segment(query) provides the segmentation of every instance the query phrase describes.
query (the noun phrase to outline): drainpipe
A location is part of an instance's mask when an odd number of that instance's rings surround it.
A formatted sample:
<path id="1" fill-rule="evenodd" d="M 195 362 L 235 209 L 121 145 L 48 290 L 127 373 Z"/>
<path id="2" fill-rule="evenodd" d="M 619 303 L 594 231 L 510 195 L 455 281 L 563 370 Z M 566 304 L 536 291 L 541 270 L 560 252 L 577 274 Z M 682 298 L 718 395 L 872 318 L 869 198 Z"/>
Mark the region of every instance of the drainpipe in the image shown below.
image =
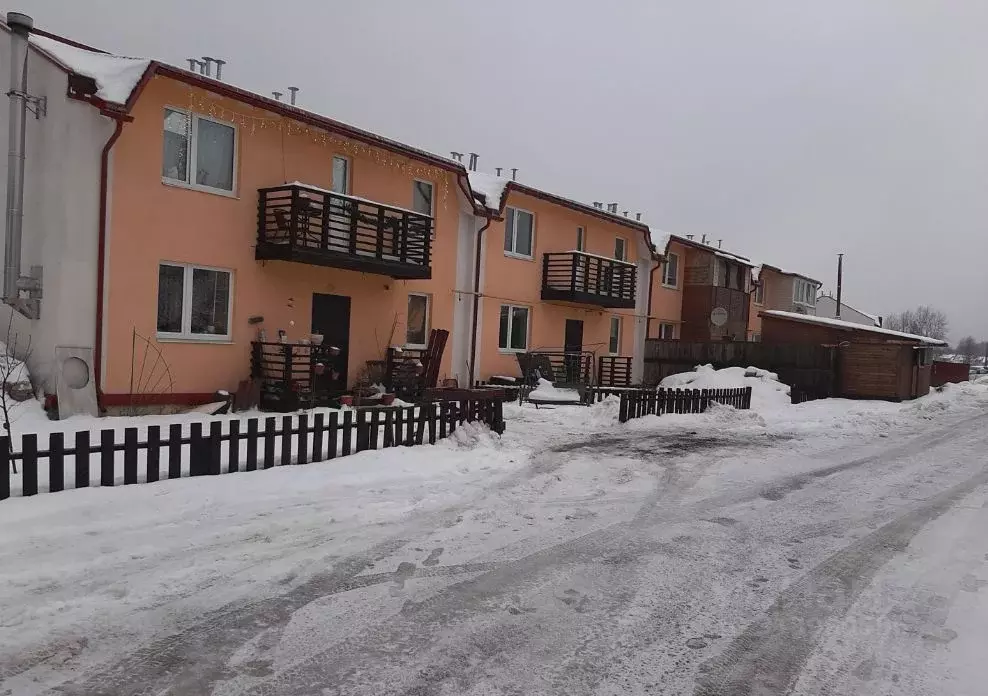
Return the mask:
<path id="1" fill-rule="evenodd" d="M 116 120 L 114 131 L 102 149 L 100 169 L 100 187 L 98 233 L 98 249 L 96 291 L 96 324 L 95 331 L 93 371 L 97 396 L 100 401 L 102 397 L 101 382 L 104 281 L 105 270 L 108 193 L 108 171 L 110 151 L 122 132 L 126 116 L 109 114 L 104 112 L 104 114 Z"/>
<path id="2" fill-rule="evenodd" d="M 19 284 L 21 276 L 21 249 L 23 216 L 24 176 L 26 141 L 28 54 L 28 38 L 34 23 L 30 17 L 11 11 L 7 16 L 7 23 L 11 33 L 10 77 L 9 106 L 9 147 L 6 192 L 7 201 L 3 301 L 21 311 Z"/>
<path id="3" fill-rule="evenodd" d="M 469 381 L 467 388 L 472 388 L 475 382 L 476 366 L 476 353 L 480 291 L 480 278 L 483 243 L 483 234 L 491 225 L 493 216 L 487 212 L 485 224 L 477 232 L 477 238 L 475 256 L 475 269 L 473 293 L 473 307 L 470 350 Z"/>
<path id="4" fill-rule="evenodd" d="M 654 277 L 655 273 L 661 266 L 661 261 L 658 261 L 649 273 L 648 292 L 646 307 L 646 341 L 649 337 L 649 333 L 652 307 L 652 297 L 654 285 Z"/>

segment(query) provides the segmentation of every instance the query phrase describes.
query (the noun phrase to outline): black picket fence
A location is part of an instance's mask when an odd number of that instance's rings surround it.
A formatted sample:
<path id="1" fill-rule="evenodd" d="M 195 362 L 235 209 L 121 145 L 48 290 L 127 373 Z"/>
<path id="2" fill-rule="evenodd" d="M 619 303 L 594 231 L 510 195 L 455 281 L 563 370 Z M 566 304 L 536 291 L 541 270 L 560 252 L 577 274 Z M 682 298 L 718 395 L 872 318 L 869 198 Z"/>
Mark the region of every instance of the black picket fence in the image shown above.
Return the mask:
<path id="1" fill-rule="evenodd" d="M 703 413 L 712 402 L 732 406 L 739 409 L 749 409 L 751 405 L 751 387 L 728 389 L 675 389 L 665 388 L 624 391 L 620 395 L 619 421 L 623 422 L 648 415 L 661 415 L 665 413 Z"/>
<path id="2" fill-rule="evenodd" d="M 498 433 L 504 432 L 502 403 L 496 399 L 459 402 L 439 402 L 399 408 L 370 408 L 320 414 L 247 419 L 244 432 L 238 420 L 191 423 L 186 436 L 182 424 L 171 424 L 164 439 L 161 426 L 149 425 L 145 439 L 140 441 L 138 427 L 125 428 L 121 442 L 117 430 L 101 430 L 98 443 L 91 443 L 91 433 L 84 430 L 68 437 L 62 432 L 49 433 L 47 449 L 40 449 L 37 434 L 24 434 L 19 452 L 12 451 L 7 437 L 0 438 L 0 501 L 10 497 L 19 479 L 21 496 L 31 496 L 43 491 L 54 492 L 91 486 L 97 476 L 100 486 L 126 485 L 193 476 L 214 475 L 329 460 L 367 450 L 392 447 L 431 444 L 452 434 L 463 422 L 482 422 Z M 39 476 L 39 461 L 47 460 L 46 476 Z M 19 463 L 19 473 L 13 474 L 12 463 Z"/>

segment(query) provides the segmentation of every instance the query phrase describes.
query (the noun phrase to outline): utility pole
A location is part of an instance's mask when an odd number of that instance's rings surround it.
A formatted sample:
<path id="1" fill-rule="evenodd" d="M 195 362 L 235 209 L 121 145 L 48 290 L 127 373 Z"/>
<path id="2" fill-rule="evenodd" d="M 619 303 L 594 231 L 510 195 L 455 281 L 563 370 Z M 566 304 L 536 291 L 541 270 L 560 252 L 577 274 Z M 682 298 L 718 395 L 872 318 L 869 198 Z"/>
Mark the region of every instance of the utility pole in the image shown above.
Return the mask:
<path id="1" fill-rule="evenodd" d="M 835 318 L 839 320 L 841 317 L 841 307 L 842 285 L 842 273 L 843 253 L 839 253 L 838 256 L 837 285 L 837 290 L 836 305 Z"/>

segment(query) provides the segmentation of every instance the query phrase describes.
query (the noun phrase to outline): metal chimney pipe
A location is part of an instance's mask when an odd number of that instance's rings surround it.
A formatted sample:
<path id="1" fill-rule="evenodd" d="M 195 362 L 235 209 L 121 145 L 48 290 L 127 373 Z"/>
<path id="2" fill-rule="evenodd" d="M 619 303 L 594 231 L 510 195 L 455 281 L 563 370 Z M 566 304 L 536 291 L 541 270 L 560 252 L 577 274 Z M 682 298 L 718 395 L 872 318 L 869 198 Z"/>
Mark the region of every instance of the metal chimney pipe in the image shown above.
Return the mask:
<path id="1" fill-rule="evenodd" d="M 211 76 L 211 65 L 213 58 L 207 56 L 203 56 L 202 58 L 204 65 L 204 76 Z"/>
<path id="2" fill-rule="evenodd" d="M 511 168 L 512 174 L 512 181 L 516 181 L 517 177 L 518 168 Z"/>
<path id="3" fill-rule="evenodd" d="M 717 240 L 718 244 L 718 248 L 722 248 L 722 239 L 719 239 Z"/>
<path id="4" fill-rule="evenodd" d="M 593 203 L 593 207 L 596 208 L 600 208 L 602 207 L 602 203 L 597 201 L 594 201 Z"/>
<path id="5" fill-rule="evenodd" d="M 16 12 L 7 12 L 6 22 L 11 31 L 9 114 L 9 146 L 6 194 L 7 206 L 4 269 L 4 301 L 13 305 L 19 298 L 18 283 L 21 273 L 21 249 L 23 218 L 24 176 L 26 142 L 28 37 L 33 27 L 33 18 Z"/>
<path id="6" fill-rule="evenodd" d="M 213 61 L 216 65 L 216 79 L 219 80 L 221 79 L 221 74 L 223 65 L 225 65 L 227 61 L 220 59 L 213 59 Z"/>
<path id="7" fill-rule="evenodd" d="M 838 258 L 837 285 L 836 307 L 835 314 L 835 319 L 841 319 L 841 307 L 842 285 L 842 271 L 843 253 L 839 253 Z"/>
<path id="8" fill-rule="evenodd" d="M 502 167 L 496 167 L 496 175 L 497 177 L 501 177 Z"/>
<path id="9" fill-rule="evenodd" d="M 469 153 L 470 157 L 468 167 L 472 171 L 476 171 L 479 157 L 477 153 L 473 153 Z"/>
<path id="10" fill-rule="evenodd" d="M 204 75 L 205 73 L 205 65 L 204 61 L 196 60 L 197 68 L 198 66 L 198 71 L 199 73 Z"/>
<path id="11" fill-rule="evenodd" d="M 707 244 L 707 239 L 706 234 L 703 234 L 701 238 L 701 244 Z"/>
<path id="12" fill-rule="evenodd" d="M 628 216 L 629 218 L 629 212 L 631 211 L 626 210 L 624 211 L 623 212 L 623 216 L 627 218 Z"/>
<path id="13" fill-rule="evenodd" d="M 642 215 L 642 213 L 641 212 L 637 212 L 635 217 L 636 221 L 641 221 Z"/>
<path id="14" fill-rule="evenodd" d="M 194 58 L 188 58 L 187 61 L 189 64 L 189 70 L 196 73 L 197 69 L 198 60 Z"/>
<path id="15" fill-rule="evenodd" d="M 273 90 L 272 94 L 276 100 L 280 101 L 283 94 L 282 92 L 274 91 Z"/>
<path id="16" fill-rule="evenodd" d="M 300 88 L 296 87 L 289 87 L 288 89 L 291 94 L 290 97 L 290 101 L 291 105 L 296 105 L 296 96 Z"/>

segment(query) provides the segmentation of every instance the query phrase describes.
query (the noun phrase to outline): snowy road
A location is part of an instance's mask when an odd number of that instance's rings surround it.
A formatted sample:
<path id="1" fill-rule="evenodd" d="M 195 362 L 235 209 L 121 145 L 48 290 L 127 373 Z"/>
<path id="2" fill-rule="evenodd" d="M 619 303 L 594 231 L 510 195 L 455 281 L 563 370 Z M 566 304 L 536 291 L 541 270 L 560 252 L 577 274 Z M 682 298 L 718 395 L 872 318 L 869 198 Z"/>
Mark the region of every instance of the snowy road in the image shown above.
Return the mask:
<path id="1" fill-rule="evenodd" d="M 988 388 L 955 398 L 910 405 L 822 402 L 758 414 L 721 409 L 702 416 L 665 416 L 618 426 L 604 405 L 589 410 L 512 410 L 504 442 L 466 438 L 434 448 L 405 449 L 397 465 L 390 453 L 369 453 L 338 463 L 240 475 L 231 489 L 230 477 L 58 494 L 4 503 L 0 552 L 0 693 L 21 694 L 693 694 L 983 694 L 988 589 Z"/>

